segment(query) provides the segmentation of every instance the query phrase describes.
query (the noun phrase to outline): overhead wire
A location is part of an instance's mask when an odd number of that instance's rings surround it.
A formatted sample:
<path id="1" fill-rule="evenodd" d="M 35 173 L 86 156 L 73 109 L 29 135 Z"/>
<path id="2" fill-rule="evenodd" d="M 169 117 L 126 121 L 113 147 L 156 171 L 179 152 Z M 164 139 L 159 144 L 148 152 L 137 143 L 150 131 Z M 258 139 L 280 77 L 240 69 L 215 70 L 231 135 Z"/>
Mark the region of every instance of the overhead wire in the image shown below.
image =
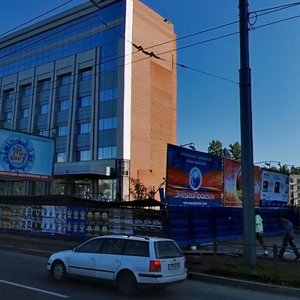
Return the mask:
<path id="1" fill-rule="evenodd" d="M 7 35 L 7 34 L 16 30 L 23 27 L 24 26 L 31 23 L 36 20 L 37 20 L 42 17 L 45 16 L 50 13 L 74 1 L 75 0 L 70 0 L 54 8 L 49 10 L 42 14 L 19 25 L 5 32 L 1 33 L 0 32 L 0 37 Z"/>
<path id="2" fill-rule="evenodd" d="M 206 43 L 224 38 L 238 34 L 240 32 L 235 32 L 209 39 L 188 45 L 180 47 L 170 50 L 156 54 L 152 52 L 144 52 L 148 48 L 142 48 L 143 52 L 149 57 L 142 58 L 131 62 L 131 63 L 135 63 L 152 57 L 157 59 L 161 59 L 166 60 L 158 56 L 168 53 L 188 48 L 198 45 Z M 173 40 L 151 46 L 152 48 L 168 43 L 178 40 L 190 37 L 221 28 L 237 23 L 239 21 L 235 21 L 211 28 L 194 33 L 181 37 L 180 37 L 175 40 Z M 212 77 L 224 80 L 229 82 L 238 83 L 235 81 L 233 81 L 220 76 L 214 75 L 207 72 L 196 69 L 183 64 L 177 63 L 178 66 L 187 69 L 200 73 L 205 74 Z M 295 17 L 286 18 L 281 20 L 266 24 L 255 27 L 258 28 L 274 24 L 278 22 L 284 22 L 282 21 L 287 20 L 300 16 L 293 16 Z M 123 38 L 126 38 L 121 34 L 115 30 L 109 25 L 104 21 L 100 21 L 109 29 L 116 33 Z M 124 57 L 125 55 L 122 55 L 115 58 L 111 59 L 107 61 L 103 61 L 96 65 L 96 66 L 110 62 Z M 282 7 L 287 8 L 300 4 L 299 2 L 292 4 L 283 6 L 279 6 L 283 9 Z M 122 64 L 112 69 L 123 67 L 127 64 Z M 131 55 L 136 53 L 140 51 L 136 51 L 126 55 Z M 259 11 L 269 11 L 271 8 L 267 9 L 261 10 Z M 279 7 L 275 7 L 278 11 Z M 67 2 L 68 3 L 74 0 L 72 0 Z M 135 47 L 137 45 L 132 45 Z M 140 45 L 136 47 L 141 47 Z M 76 76 L 77 74 L 72 75 Z M 104 73 L 103 71 L 100 73 Z M 85 20 L 81 21 L 84 22 Z"/>

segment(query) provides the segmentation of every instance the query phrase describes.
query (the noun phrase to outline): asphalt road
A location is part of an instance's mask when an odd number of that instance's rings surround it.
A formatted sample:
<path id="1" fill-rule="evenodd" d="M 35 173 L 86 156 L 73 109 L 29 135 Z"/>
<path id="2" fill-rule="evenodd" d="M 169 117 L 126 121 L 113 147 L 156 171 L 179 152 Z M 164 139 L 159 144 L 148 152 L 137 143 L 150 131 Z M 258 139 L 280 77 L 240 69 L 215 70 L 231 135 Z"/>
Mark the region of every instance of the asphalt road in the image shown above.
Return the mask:
<path id="1" fill-rule="evenodd" d="M 115 287 L 96 282 L 74 280 L 69 278 L 66 282 L 58 283 L 51 278 L 46 269 L 47 258 L 43 257 L 10 251 L 0 251 L 0 299 L 10 300 L 31 299 L 31 300 L 66 299 L 78 300 L 87 299 L 91 300 L 98 299 L 113 299 L 117 300 L 122 299 L 129 299 L 127 297 L 120 295 Z M 184 299 L 229 300 L 237 299 L 242 300 L 264 299 L 265 300 L 287 300 L 300 299 L 296 296 L 292 297 L 272 294 L 266 289 L 252 290 L 243 288 L 239 284 L 235 284 L 227 286 L 217 283 L 209 283 L 188 279 L 183 283 L 170 287 L 163 291 L 155 289 L 147 290 L 142 290 L 137 297 L 139 299 L 170 299 L 175 300 Z"/>

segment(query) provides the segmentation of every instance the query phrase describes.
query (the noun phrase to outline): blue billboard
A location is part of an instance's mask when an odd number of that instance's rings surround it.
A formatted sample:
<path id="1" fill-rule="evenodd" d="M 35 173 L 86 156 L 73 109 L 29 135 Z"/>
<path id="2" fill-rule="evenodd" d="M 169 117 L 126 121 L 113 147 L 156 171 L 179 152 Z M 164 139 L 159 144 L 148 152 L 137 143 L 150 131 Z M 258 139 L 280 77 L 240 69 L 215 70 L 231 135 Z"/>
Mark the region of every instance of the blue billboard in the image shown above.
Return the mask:
<path id="1" fill-rule="evenodd" d="M 170 205 L 183 205 L 208 206 L 221 206 L 223 198 L 223 173 L 222 158 L 214 155 L 169 144 L 168 143 L 167 154 L 167 166 L 166 189 L 166 202 Z"/>
<path id="2" fill-rule="evenodd" d="M 0 129 L 0 178 L 9 178 L 29 180 L 52 180 L 53 170 L 54 151 L 55 147 L 53 139 L 47 137 L 37 136 L 5 129 Z"/>

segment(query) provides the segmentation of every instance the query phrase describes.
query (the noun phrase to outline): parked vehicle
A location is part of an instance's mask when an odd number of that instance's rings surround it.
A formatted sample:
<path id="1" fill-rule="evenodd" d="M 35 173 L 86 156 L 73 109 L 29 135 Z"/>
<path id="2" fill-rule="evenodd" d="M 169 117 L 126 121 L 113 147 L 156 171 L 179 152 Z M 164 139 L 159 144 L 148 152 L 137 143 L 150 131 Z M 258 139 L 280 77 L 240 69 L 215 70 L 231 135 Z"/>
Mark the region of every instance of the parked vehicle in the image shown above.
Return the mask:
<path id="1" fill-rule="evenodd" d="M 185 280 L 187 276 L 185 264 L 185 258 L 179 247 L 174 240 L 165 238 L 132 236 L 108 235 L 93 238 L 80 245 L 72 250 L 58 252 L 50 256 L 47 267 L 54 279 L 58 281 L 62 281 L 68 276 L 72 276 L 88 278 L 108 280 L 115 283 L 122 294 L 130 295 L 135 294 L 139 287 L 144 286 L 163 286 L 163 287 L 181 282 Z"/>

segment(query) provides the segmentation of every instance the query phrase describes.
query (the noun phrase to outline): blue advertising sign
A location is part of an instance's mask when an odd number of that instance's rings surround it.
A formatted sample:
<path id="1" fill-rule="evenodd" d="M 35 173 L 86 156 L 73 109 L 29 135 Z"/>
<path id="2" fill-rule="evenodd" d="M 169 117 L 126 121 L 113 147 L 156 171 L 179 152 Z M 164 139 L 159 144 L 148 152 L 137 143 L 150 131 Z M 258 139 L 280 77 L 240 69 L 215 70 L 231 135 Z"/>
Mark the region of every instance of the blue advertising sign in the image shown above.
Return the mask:
<path id="1" fill-rule="evenodd" d="M 51 180 L 53 172 L 54 146 L 54 140 L 50 138 L 32 135 L 14 131 L 5 129 L 0 129 L 0 177 L 16 178 L 28 180 Z"/>
<path id="2" fill-rule="evenodd" d="M 189 149 L 182 147 L 168 144 L 167 153 L 167 167 L 166 190 L 166 202 L 170 205 L 186 205 L 209 206 L 221 206 L 223 197 L 223 181 L 222 158 L 220 157 L 194 150 Z"/>

